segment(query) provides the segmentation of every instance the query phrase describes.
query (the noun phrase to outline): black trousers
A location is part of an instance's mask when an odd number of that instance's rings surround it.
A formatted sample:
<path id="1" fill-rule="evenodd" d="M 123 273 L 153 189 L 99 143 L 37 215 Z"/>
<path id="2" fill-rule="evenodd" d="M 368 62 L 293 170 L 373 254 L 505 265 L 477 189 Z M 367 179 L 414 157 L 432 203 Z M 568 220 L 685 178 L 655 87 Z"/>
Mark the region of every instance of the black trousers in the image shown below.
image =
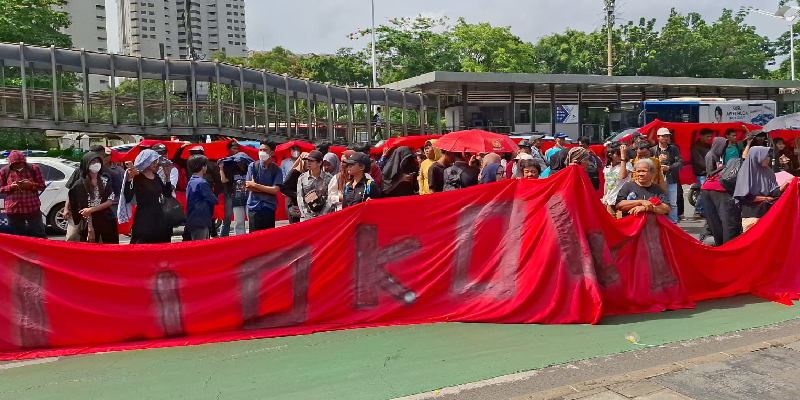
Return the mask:
<path id="1" fill-rule="evenodd" d="M 678 187 L 678 216 L 680 217 L 684 215 L 685 200 L 683 189 L 681 184 L 679 182 Z"/>
<path id="2" fill-rule="evenodd" d="M 704 201 L 706 220 L 714 238 L 716 246 L 720 246 L 728 242 L 742 234 L 742 225 L 741 212 L 730 193 L 707 190 L 702 190 Z"/>
<path id="3" fill-rule="evenodd" d="M 275 210 L 261 210 L 259 211 L 248 211 L 249 229 L 249 233 L 268 229 L 275 228 Z"/>
<path id="4" fill-rule="evenodd" d="M 13 235 L 22 236 L 41 238 L 46 238 L 45 226 L 42 219 L 42 215 L 38 210 L 32 213 L 16 214 L 12 213 L 7 215 L 9 227 Z"/>

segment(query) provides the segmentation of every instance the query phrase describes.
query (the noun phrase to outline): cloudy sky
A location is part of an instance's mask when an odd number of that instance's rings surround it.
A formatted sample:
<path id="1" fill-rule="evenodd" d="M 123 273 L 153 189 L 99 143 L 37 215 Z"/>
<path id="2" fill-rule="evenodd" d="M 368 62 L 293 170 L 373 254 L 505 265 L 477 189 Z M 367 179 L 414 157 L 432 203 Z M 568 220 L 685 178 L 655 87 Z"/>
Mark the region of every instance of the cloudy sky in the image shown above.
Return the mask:
<path id="1" fill-rule="evenodd" d="M 346 35 L 360 28 L 368 28 L 370 24 L 370 0 L 246 0 L 248 45 L 252 49 L 261 50 L 281 45 L 297 53 L 332 53 L 341 47 L 361 48 L 367 45 L 366 40 L 350 41 Z M 453 21 L 462 16 L 469 22 L 488 22 L 497 26 L 511 26 L 513 32 L 524 40 L 534 42 L 540 37 L 569 28 L 581 30 L 592 30 L 601 26 L 603 15 L 603 0 L 375 0 L 376 24 L 386 23 L 389 18 L 423 15 L 428 16 L 447 16 Z M 777 0 L 736 0 L 730 1 L 708 0 L 617 0 L 620 23 L 630 20 L 638 21 L 639 17 L 656 18 L 660 23 L 667 19 L 671 6 L 683 13 L 698 12 L 709 22 L 717 19 L 723 7 L 737 10 L 743 6 L 752 6 L 770 11 L 777 10 Z M 788 28 L 788 23 L 760 15 L 750 15 L 747 20 L 760 34 L 775 38 Z M 116 11 L 108 13 L 109 48 L 113 51 L 119 48 L 116 25 Z M 116 10 L 116 0 L 106 0 L 108 11 Z"/>

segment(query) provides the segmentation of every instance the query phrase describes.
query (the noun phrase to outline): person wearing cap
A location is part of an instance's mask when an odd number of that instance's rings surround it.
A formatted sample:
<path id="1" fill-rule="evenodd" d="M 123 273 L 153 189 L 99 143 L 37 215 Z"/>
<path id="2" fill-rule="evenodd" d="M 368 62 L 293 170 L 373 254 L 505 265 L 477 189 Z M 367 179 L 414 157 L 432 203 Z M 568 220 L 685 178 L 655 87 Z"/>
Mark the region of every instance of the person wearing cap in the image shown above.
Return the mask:
<path id="1" fill-rule="evenodd" d="M 366 172 L 377 184 L 380 191 L 383 181 L 382 170 L 380 166 L 375 162 L 371 162 L 369 168 Z M 360 144 L 355 146 L 354 150 L 361 153 L 365 155 L 369 158 L 370 156 L 370 148 L 369 144 L 365 143 Z"/>
<path id="2" fill-rule="evenodd" d="M 333 179 L 333 176 L 322 169 L 322 163 L 324 156 L 320 151 L 314 150 L 309 153 L 306 157 L 308 170 L 300 175 L 297 184 L 297 202 L 301 216 L 301 222 L 324 215 L 331 211 L 331 204 L 328 200 L 328 196 L 330 183 Z"/>
<path id="3" fill-rule="evenodd" d="M 700 187 L 706 182 L 706 164 L 705 160 L 707 155 L 711 148 L 711 142 L 714 136 L 714 131 L 708 128 L 704 128 L 700 130 L 698 140 L 693 143 L 691 149 L 691 156 L 692 170 Z M 699 219 L 704 218 L 704 207 L 702 190 L 696 199 L 694 218 Z"/>
<path id="4" fill-rule="evenodd" d="M 275 217 L 277 206 L 277 195 L 284 180 L 282 170 L 272 160 L 275 145 L 271 142 L 262 142 L 259 148 L 259 160 L 249 165 L 247 173 L 245 186 L 250 193 L 247 204 L 250 233 L 273 228 L 275 227 Z"/>
<path id="5" fill-rule="evenodd" d="M 442 151 L 432 145 L 437 141 L 435 140 L 430 140 L 425 143 L 424 152 L 426 158 L 420 164 L 420 168 L 418 180 L 419 190 L 419 195 L 424 195 L 433 193 L 430 187 L 429 173 L 431 168 L 442 156 Z"/>
<path id="6" fill-rule="evenodd" d="M 376 182 L 366 176 L 365 172 L 368 171 L 372 164 L 371 160 L 367 155 L 360 152 L 356 152 L 343 162 L 350 176 L 350 181 L 346 183 L 344 189 L 342 207 L 345 208 L 356 205 L 371 199 L 375 199 L 380 197 L 380 191 Z"/>
<path id="7" fill-rule="evenodd" d="M 545 154 L 546 160 L 549 165 L 551 165 L 551 157 L 563 149 L 568 135 L 558 132 L 555 136 L 555 146 L 547 151 Z"/>
<path id="8" fill-rule="evenodd" d="M 547 163 L 544 155 L 542 151 L 544 135 L 539 134 L 535 134 L 530 137 L 529 141 L 531 145 L 531 154 L 536 162 L 538 163 L 540 168 L 540 172 L 547 168 Z"/>
<path id="9" fill-rule="evenodd" d="M 110 182 L 111 187 L 114 197 L 112 204 L 112 211 L 115 215 L 119 204 L 120 194 L 123 186 L 124 170 L 121 171 L 121 176 L 116 169 L 122 170 L 117 165 L 113 173 L 109 169 L 111 162 L 111 150 L 101 145 L 92 145 L 89 152 L 98 155 L 102 161 L 102 167 L 98 175 L 105 181 Z M 66 241 L 77 242 L 81 240 L 79 227 L 74 223 L 74 219 L 71 213 L 71 208 L 69 199 L 67 199 L 62 215 L 67 222 L 67 226 Z M 82 180 L 81 169 L 76 169 L 68 180 L 65 186 L 67 190 L 71 189 Z"/>
<path id="10" fill-rule="evenodd" d="M 658 144 L 651 148 L 651 154 L 659 159 L 661 166 L 661 170 L 665 176 L 667 185 L 667 197 L 670 207 L 670 212 L 668 217 L 673 223 L 678 224 L 678 187 L 680 184 L 680 171 L 683 165 L 683 162 L 679 148 L 671 142 L 672 135 L 669 129 L 662 127 L 657 130 Z"/>
<path id="11" fill-rule="evenodd" d="M 527 140 L 523 138 L 518 144 L 519 149 L 518 150 L 516 156 L 505 165 L 505 179 L 510 179 L 516 175 L 518 171 L 518 157 L 523 154 L 531 155 L 532 153 L 531 143 Z"/>

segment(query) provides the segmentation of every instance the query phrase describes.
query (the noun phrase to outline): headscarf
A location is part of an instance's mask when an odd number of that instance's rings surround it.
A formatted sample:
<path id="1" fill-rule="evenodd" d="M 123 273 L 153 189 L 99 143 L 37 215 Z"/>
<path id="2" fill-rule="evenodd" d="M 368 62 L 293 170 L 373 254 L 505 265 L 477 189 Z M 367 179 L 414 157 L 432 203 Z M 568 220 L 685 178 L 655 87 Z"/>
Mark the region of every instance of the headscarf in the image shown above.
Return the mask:
<path id="1" fill-rule="evenodd" d="M 580 164 L 584 160 L 591 156 L 590 151 L 582 147 L 575 147 L 570 149 L 567 155 L 565 163 L 568 166 L 574 164 Z"/>
<path id="2" fill-rule="evenodd" d="M 296 170 L 302 174 L 302 173 L 307 171 L 308 169 L 306 157 L 307 158 L 309 154 L 308 152 L 302 152 L 298 158 L 295 162 L 292 167 L 293 170 Z"/>
<path id="3" fill-rule="evenodd" d="M 118 219 L 120 223 L 127 223 L 133 217 L 132 207 L 135 203 L 136 199 L 127 200 L 123 189 L 120 194 L 121 198 L 118 207 Z M 151 149 L 146 149 L 138 154 L 134 162 L 134 168 L 141 171 L 149 167 L 154 162 L 160 158 L 160 155 Z M 126 170 L 123 180 L 123 185 L 127 183 L 127 176 L 128 172 Z"/>
<path id="4" fill-rule="evenodd" d="M 337 155 L 333 153 L 328 153 L 323 156 L 323 161 L 326 161 L 332 165 L 333 169 L 331 172 L 331 175 L 336 176 L 340 171 L 340 164 L 341 162 Z"/>
<path id="5" fill-rule="evenodd" d="M 769 167 L 763 167 L 764 160 L 770 155 L 771 148 L 767 147 L 757 146 L 750 149 L 746 159 L 741 166 L 738 173 L 734 196 L 738 200 L 743 200 L 748 201 L 757 196 L 769 196 L 778 186 L 774 171 Z"/>
<path id="6" fill-rule="evenodd" d="M 402 146 L 393 151 L 388 161 L 382 169 L 383 183 L 382 181 L 383 191 L 388 192 L 392 185 L 394 179 L 401 174 L 415 172 L 406 169 L 405 165 L 408 159 L 414 160 L 414 168 L 418 168 L 416 161 L 416 155 L 408 146 Z"/>
<path id="7" fill-rule="evenodd" d="M 496 182 L 497 180 L 497 170 L 502 166 L 498 161 L 497 163 L 493 163 L 486 165 L 483 169 L 481 173 L 480 183 L 482 184 Z"/>
<path id="8" fill-rule="evenodd" d="M 721 161 L 724 157 L 728 144 L 728 140 L 724 137 L 715 137 L 713 140 L 710 151 L 706 154 L 705 158 L 706 172 L 709 175 L 716 171 L 718 168 L 717 166 Z"/>

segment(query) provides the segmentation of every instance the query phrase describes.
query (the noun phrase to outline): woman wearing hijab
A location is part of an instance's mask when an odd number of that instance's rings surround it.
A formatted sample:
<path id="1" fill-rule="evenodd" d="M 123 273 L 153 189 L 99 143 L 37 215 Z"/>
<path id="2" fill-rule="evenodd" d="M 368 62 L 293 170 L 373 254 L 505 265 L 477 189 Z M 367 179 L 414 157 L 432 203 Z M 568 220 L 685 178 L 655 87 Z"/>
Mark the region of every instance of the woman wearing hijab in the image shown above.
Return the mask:
<path id="1" fill-rule="evenodd" d="M 769 210 L 776 200 L 786 189 L 790 182 L 786 182 L 783 186 L 778 186 L 775 174 L 771 167 L 772 155 L 772 149 L 768 147 L 757 146 L 749 149 L 747 156 L 739 171 L 733 197 L 740 202 L 742 209 L 742 224 L 745 232 L 755 225 Z"/>
<path id="2" fill-rule="evenodd" d="M 383 179 L 382 183 L 383 197 L 399 197 L 415 195 L 418 191 L 418 184 L 417 177 L 419 173 L 419 168 L 416 162 L 415 155 L 413 151 L 408 147 L 405 146 L 395 149 L 392 153 L 389 160 L 383 168 L 382 173 Z"/>
<path id="3" fill-rule="evenodd" d="M 281 188 L 281 193 L 285 195 L 286 199 L 287 216 L 288 216 L 290 224 L 297 223 L 301 221 L 301 215 L 297 199 L 297 183 L 301 175 L 307 171 L 308 171 L 307 158 L 309 153 L 303 151 L 295 161 L 284 180 L 283 186 Z"/>
<path id="4" fill-rule="evenodd" d="M 80 242 L 86 242 L 112 244 L 119 244 L 116 218 L 111 208 L 113 204 L 114 194 L 111 182 L 108 176 L 100 173 L 102 166 L 102 158 L 98 153 L 89 152 L 82 159 L 80 165 L 80 178 L 68 192 L 69 198 L 70 212 L 74 222 L 79 228 Z"/>
<path id="5" fill-rule="evenodd" d="M 568 151 L 567 156 L 565 162 L 566 166 L 582 166 L 586 171 L 591 165 L 591 154 L 589 150 L 585 148 L 581 147 L 574 147 Z"/>
<path id="6" fill-rule="evenodd" d="M 490 153 L 483 158 L 482 165 L 483 163 L 479 182 L 482 184 L 495 182 L 499 180 L 503 180 L 505 176 L 505 171 L 501 164 L 501 158 L 498 154 Z"/>
<path id="7" fill-rule="evenodd" d="M 323 158 L 322 166 L 324 171 L 331 175 L 333 178 L 330 182 L 328 188 L 328 196 L 327 198 L 330 212 L 338 211 L 337 205 L 340 205 L 339 194 L 339 177 L 341 173 L 341 162 L 337 155 L 333 153 L 326 153 Z"/>
<path id="8" fill-rule="evenodd" d="M 171 243 L 171 227 L 166 223 L 163 210 L 163 198 L 172 196 L 172 185 L 168 182 L 162 182 L 157 172 L 162 167 L 165 176 L 170 176 L 172 165 L 160 166 L 159 161 L 160 157 L 155 151 L 147 149 L 143 151 L 137 156 L 133 166 L 126 171 L 123 194 L 124 198 L 120 203 L 120 211 L 118 215 L 120 222 L 127 222 L 131 215 L 131 207 L 134 203 L 137 207 L 131 234 L 131 244 L 144 244 Z"/>
<path id="9" fill-rule="evenodd" d="M 742 232 L 742 225 L 741 214 L 733 198 L 722 186 L 718 180 L 719 174 L 724 166 L 723 162 L 729 141 L 726 137 L 714 137 L 711 147 L 705 158 L 707 177 L 706 181 L 701 187 L 705 201 L 705 209 L 706 221 L 713 237 L 716 246 L 720 246 L 739 236 Z"/>

